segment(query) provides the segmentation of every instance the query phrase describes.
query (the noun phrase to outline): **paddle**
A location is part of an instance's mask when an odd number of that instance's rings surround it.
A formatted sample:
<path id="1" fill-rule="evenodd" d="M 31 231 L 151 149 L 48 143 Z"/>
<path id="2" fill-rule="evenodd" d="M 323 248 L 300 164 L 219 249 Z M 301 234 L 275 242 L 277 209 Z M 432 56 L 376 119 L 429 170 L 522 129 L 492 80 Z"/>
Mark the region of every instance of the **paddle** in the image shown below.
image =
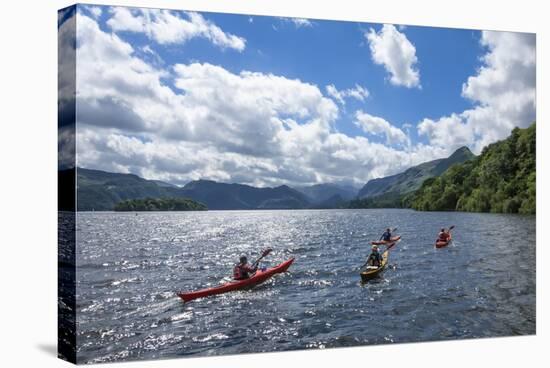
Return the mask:
<path id="1" fill-rule="evenodd" d="M 449 232 L 455 228 L 455 225 L 451 225 L 453 226 L 450 226 L 446 232 L 449 233 L 451 233 Z"/>
<path id="2" fill-rule="evenodd" d="M 450 234 L 451 230 L 453 230 L 455 227 L 455 225 L 452 225 L 452 227 L 451 225 L 447 231 L 448 234 Z M 450 239 L 449 242 L 451 241 Z"/>
<path id="3" fill-rule="evenodd" d="M 251 268 L 256 268 L 259 263 L 261 260 L 272 252 L 272 248 L 268 248 L 266 249 L 265 249 L 260 257 L 253 263 L 253 267 Z"/>

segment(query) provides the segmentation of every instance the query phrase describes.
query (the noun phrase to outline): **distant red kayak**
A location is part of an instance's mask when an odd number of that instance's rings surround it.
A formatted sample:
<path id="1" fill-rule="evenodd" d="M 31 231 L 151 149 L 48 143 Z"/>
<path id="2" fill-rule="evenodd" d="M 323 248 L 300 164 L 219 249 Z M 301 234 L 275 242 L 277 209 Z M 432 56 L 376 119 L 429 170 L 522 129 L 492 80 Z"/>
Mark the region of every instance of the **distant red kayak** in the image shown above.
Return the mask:
<path id="1" fill-rule="evenodd" d="M 447 241 L 443 241 L 437 240 L 435 244 L 436 249 L 437 248 L 441 248 L 445 247 L 451 242 L 452 238 L 451 233 L 449 233 L 449 237 Z"/>
<path id="2" fill-rule="evenodd" d="M 397 236 L 390 238 L 392 240 L 388 241 L 382 241 L 384 240 L 378 241 L 371 241 L 371 244 L 374 245 L 388 245 L 397 241 L 401 239 L 401 236 Z"/>
<path id="3" fill-rule="evenodd" d="M 225 284 L 216 287 L 190 292 L 181 292 L 176 294 L 186 302 L 196 299 L 210 296 L 243 289 L 257 285 L 262 283 L 274 275 L 280 273 L 287 271 L 287 270 L 293 262 L 295 258 L 292 258 L 274 267 L 263 270 L 258 270 L 254 275 L 247 279 L 229 282 Z"/>

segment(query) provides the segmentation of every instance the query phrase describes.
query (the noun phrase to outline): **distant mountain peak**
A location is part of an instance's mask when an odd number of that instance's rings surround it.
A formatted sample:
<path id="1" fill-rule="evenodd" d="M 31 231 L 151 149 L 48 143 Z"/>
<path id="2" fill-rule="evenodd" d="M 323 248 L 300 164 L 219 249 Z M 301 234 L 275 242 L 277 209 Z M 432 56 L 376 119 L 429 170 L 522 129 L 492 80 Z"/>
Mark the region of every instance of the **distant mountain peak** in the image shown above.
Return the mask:
<path id="1" fill-rule="evenodd" d="M 471 149 L 470 151 L 469 147 L 465 146 L 463 146 L 459 148 L 454 152 L 462 151 L 469 152 L 471 153 Z"/>
<path id="2" fill-rule="evenodd" d="M 457 155 L 466 155 L 472 157 L 476 156 L 475 155 L 467 146 L 462 146 L 453 152 L 449 158 L 454 156 Z"/>
<path id="3" fill-rule="evenodd" d="M 405 194 L 413 191 L 419 188 L 424 180 L 441 175 L 444 172 L 452 165 L 464 162 L 476 157 L 467 146 L 462 146 L 446 158 L 438 159 L 420 164 L 409 168 L 403 172 L 386 177 L 373 179 L 366 183 L 364 187 L 359 192 L 358 197 L 363 198 L 376 197 L 388 193 Z"/>
<path id="4" fill-rule="evenodd" d="M 285 189 L 289 188 L 287 189 L 293 189 L 288 186 L 289 185 L 284 184 L 282 185 L 280 185 L 274 188 L 280 188 Z"/>

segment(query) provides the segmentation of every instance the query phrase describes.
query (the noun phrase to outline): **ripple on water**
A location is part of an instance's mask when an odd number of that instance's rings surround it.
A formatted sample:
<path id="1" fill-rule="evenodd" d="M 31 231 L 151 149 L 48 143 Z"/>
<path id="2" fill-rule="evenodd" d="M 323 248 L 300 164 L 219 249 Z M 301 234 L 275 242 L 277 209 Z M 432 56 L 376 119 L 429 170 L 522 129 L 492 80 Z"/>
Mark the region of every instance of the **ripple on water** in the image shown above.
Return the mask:
<path id="1" fill-rule="evenodd" d="M 405 210 L 317 210 L 313 211 L 210 211 L 206 213 L 148 213 L 141 216 L 129 216 L 117 213 L 82 213 L 76 218 L 81 246 L 77 248 L 77 282 L 78 354 L 80 363 L 109 362 L 131 359 L 304 349 L 460 338 L 530 334 L 535 333 L 535 218 L 527 217 L 453 213 L 422 213 Z M 242 253 L 254 260 L 267 245 L 275 250 L 262 264 L 267 266 L 296 257 L 289 273 L 278 276 L 256 288 L 183 303 L 174 293 L 183 290 L 193 290 L 226 282 L 231 275 L 232 266 Z M 390 265 L 380 279 L 361 285 L 358 270 L 369 251 L 368 240 L 377 238 L 388 224 L 399 227 L 403 239 L 391 252 Z M 442 250 L 433 247 L 434 228 L 456 224 L 453 244 Z M 526 239 L 521 249 L 516 246 L 516 239 Z"/>

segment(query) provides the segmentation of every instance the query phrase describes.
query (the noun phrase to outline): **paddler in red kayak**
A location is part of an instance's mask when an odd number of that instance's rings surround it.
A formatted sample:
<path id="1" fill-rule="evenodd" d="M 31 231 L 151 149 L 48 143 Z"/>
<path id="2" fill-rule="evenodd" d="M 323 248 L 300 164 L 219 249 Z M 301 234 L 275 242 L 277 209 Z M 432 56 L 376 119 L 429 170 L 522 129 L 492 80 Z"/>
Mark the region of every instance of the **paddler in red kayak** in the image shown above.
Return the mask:
<path id="1" fill-rule="evenodd" d="M 234 268 L 234 280 L 242 280 L 247 279 L 249 278 L 251 274 L 255 273 L 257 270 L 257 263 L 256 263 L 252 266 L 249 265 L 247 261 L 247 257 L 246 256 L 242 256 L 241 255 L 239 264 L 237 264 Z"/>
<path id="2" fill-rule="evenodd" d="M 438 240 L 436 241 L 446 242 L 449 240 L 450 236 L 450 234 L 448 230 L 445 230 L 445 228 L 442 228 L 438 235 Z"/>
<path id="3" fill-rule="evenodd" d="M 386 242 L 390 242 L 392 237 L 391 231 L 390 228 L 387 228 L 385 232 L 382 235 L 380 239 Z"/>

